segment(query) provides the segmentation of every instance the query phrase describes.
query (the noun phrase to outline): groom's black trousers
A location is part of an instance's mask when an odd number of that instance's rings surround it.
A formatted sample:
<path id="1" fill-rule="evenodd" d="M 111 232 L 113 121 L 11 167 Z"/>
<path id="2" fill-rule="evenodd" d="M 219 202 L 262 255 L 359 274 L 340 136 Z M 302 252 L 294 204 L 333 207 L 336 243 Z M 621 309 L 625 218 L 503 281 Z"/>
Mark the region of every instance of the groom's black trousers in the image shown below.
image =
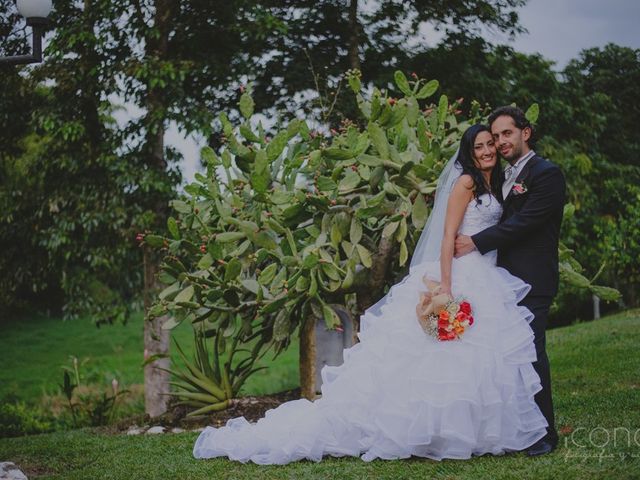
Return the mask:
<path id="1" fill-rule="evenodd" d="M 553 298 L 550 296 L 527 296 L 520 304 L 526 307 L 533 313 L 535 317 L 530 324 L 534 334 L 534 341 L 537 357 L 537 361 L 532 364 L 534 368 L 540 377 L 542 388 L 535 396 L 535 400 L 543 415 L 546 419 L 549 425 L 547 431 L 547 440 L 555 445 L 558 440 L 558 436 L 555 426 L 552 397 L 550 371 L 549 362 L 546 351 L 546 329 L 549 311 Z"/>

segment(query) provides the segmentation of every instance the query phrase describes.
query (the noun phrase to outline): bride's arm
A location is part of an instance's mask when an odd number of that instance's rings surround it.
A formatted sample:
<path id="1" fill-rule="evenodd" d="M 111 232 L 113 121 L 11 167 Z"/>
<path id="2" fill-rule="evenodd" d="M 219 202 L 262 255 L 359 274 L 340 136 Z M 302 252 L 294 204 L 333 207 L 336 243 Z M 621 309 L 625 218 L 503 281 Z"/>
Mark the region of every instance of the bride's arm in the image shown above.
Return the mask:
<path id="1" fill-rule="evenodd" d="M 471 176 L 465 174 L 458 179 L 455 184 L 448 199 L 443 238 L 441 246 L 440 260 L 441 274 L 441 292 L 451 294 L 451 279 L 452 261 L 454 253 L 454 247 L 456 235 L 462 221 L 468 204 L 473 197 L 473 181 Z"/>

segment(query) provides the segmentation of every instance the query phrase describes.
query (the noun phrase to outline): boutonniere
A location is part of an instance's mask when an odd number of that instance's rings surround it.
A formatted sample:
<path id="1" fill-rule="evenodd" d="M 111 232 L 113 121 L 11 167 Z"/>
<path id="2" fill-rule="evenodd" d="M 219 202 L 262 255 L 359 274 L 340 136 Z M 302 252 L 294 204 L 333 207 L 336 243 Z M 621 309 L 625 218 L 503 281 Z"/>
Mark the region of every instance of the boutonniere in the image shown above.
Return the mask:
<path id="1" fill-rule="evenodd" d="M 528 189 L 527 188 L 526 184 L 525 184 L 521 182 L 516 182 L 513 186 L 511 190 L 514 195 L 520 195 L 526 193 Z"/>

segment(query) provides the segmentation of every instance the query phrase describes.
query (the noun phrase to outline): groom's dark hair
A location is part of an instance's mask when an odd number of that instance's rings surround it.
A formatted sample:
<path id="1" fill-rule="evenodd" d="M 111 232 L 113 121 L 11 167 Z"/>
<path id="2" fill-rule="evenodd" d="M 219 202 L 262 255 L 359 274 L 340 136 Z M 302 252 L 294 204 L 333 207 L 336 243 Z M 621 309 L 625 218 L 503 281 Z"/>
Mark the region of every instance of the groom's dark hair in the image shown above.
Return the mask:
<path id="1" fill-rule="evenodd" d="M 489 128 L 499 116 L 508 116 L 512 118 L 516 127 L 521 130 L 525 128 L 530 128 L 531 132 L 531 136 L 527 142 L 528 146 L 533 149 L 536 143 L 535 136 L 535 131 L 533 125 L 526 117 L 525 113 L 520 108 L 511 105 L 507 106 L 503 106 L 496 109 L 489 115 L 488 120 Z"/>

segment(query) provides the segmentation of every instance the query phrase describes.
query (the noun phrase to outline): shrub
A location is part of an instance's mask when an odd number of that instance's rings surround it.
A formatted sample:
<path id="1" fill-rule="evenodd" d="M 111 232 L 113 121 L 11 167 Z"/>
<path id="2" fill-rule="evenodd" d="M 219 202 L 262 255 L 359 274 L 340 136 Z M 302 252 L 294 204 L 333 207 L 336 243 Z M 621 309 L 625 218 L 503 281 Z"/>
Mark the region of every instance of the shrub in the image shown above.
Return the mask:
<path id="1" fill-rule="evenodd" d="M 0 404 L 0 437 L 11 437 L 32 434 L 44 433 L 54 430 L 50 419 L 45 419 L 41 412 L 36 407 L 30 407 L 14 398 L 6 397 Z"/>

